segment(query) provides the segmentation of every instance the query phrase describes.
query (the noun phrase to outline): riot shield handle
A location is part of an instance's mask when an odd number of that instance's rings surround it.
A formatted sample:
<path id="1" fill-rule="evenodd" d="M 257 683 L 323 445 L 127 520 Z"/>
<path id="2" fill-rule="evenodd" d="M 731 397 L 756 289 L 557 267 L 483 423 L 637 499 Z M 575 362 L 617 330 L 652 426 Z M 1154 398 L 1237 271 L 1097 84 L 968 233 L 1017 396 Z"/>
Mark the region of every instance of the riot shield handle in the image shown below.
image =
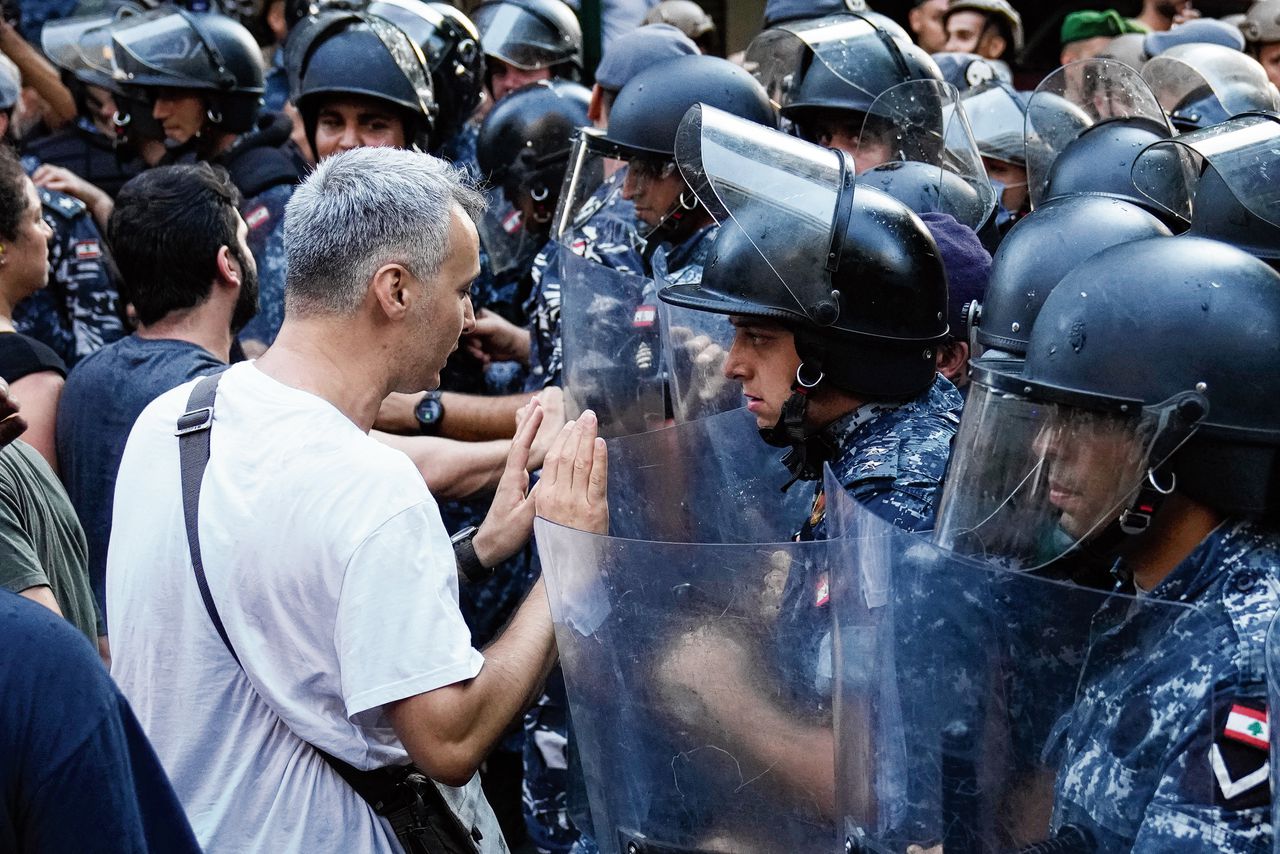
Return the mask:
<path id="1" fill-rule="evenodd" d="M 1092 833 L 1085 828 L 1075 825 L 1068 824 L 1063 826 L 1053 839 L 1020 849 L 1015 854 L 1093 854 L 1097 849 L 1097 845 Z"/>
<path id="2" fill-rule="evenodd" d="M 625 854 L 716 854 L 716 852 L 690 847 L 657 842 L 648 838 L 643 834 L 619 827 L 618 833 L 621 851 Z"/>

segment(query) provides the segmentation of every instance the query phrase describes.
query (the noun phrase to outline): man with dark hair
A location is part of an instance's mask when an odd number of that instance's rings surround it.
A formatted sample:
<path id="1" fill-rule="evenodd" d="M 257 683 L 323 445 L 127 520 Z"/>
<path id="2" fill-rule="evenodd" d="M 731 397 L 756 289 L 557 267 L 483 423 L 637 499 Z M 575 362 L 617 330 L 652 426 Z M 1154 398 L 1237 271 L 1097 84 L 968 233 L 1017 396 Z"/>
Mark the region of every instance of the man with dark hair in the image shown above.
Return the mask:
<path id="1" fill-rule="evenodd" d="M 1024 30 L 1020 14 L 1005 0 L 951 0 L 943 20 L 947 36 L 945 50 L 953 52 L 974 53 L 992 61 L 1013 62 L 1022 51 L 1024 44 Z"/>
<path id="2" fill-rule="evenodd" d="M 948 4 L 946 0 L 915 0 L 914 5 L 908 14 L 908 23 L 918 45 L 928 53 L 937 53 L 945 48 L 947 41 L 947 34 L 944 22 Z"/>
<path id="3" fill-rule="evenodd" d="M 256 312 L 258 289 L 255 263 L 246 241 L 248 227 L 237 210 L 241 196 L 224 170 L 203 164 L 159 167 L 135 177 L 122 188 L 109 222 L 108 235 L 125 283 L 124 300 L 132 305 L 139 325 L 135 333 L 81 360 L 68 379 L 59 409 L 57 429 L 61 473 L 88 538 L 90 576 L 95 596 L 105 616 L 104 577 L 117 469 L 133 421 L 152 399 L 190 379 L 223 369 L 229 360 L 233 336 Z"/>

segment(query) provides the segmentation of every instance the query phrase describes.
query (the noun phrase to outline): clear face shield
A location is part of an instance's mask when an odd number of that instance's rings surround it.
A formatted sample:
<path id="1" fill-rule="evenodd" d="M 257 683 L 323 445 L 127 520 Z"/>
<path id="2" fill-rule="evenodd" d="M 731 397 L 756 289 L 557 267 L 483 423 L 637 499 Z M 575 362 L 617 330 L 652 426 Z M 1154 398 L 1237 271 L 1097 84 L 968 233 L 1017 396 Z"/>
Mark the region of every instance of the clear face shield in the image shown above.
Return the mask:
<path id="1" fill-rule="evenodd" d="M 865 78 L 865 72 L 873 67 L 873 59 L 859 45 L 865 46 L 866 39 L 876 37 L 876 29 L 863 18 L 837 15 L 815 20 L 796 22 L 768 29 L 759 34 L 748 47 L 744 57 L 744 67 L 755 76 L 779 109 L 785 109 L 794 102 L 811 63 L 821 66 L 823 71 L 859 91 L 870 102 L 876 95 L 855 81 Z"/>
<path id="2" fill-rule="evenodd" d="M 226 75 L 231 83 L 230 72 L 223 68 L 220 57 L 214 55 L 186 14 L 163 8 L 153 10 L 135 17 L 126 25 L 113 27 L 115 67 L 115 79 L 121 84 L 183 87 L 193 80 L 207 80 L 212 72 Z"/>
<path id="3" fill-rule="evenodd" d="M 984 157 L 1024 165 L 1026 161 L 1025 138 L 1025 103 L 1011 85 L 995 80 L 963 93 L 961 103 L 980 153 Z"/>
<path id="4" fill-rule="evenodd" d="M 880 187 L 921 213 L 934 211 L 948 214 L 975 231 L 981 228 L 993 214 L 998 199 L 988 178 L 958 91 L 948 83 L 930 80 L 915 80 L 900 84 L 879 95 L 869 110 L 859 137 L 859 148 L 854 159 L 860 182 Z M 917 170 L 921 176 L 909 181 L 905 192 L 896 190 L 896 177 Z M 914 169 L 906 164 L 919 164 Z"/>
<path id="5" fill-rule="evenodd" d="M 1021 570 L 1036 570 L 1061 559 L 1098 537 L 1113 522 L 1126 526 L 1127 514 L 1144 485 L 1168 491 L 1154 472 L 1187 436 L 1173 423 L 1174 403 L 1157 407 L 1132 406 L 1130 415 L 1035 399 L 1007 389 L 1017 385 L 1016 378 L 978 371 L 974 378 L 952 454 L 952 462 L 940 505 L 935 540 L 943 548 Z"/>
<path id="6" fill-rule="evenodd" d="M 815 275 L 815 271 L 834 270 L 839 257 L 837 205 L 844 193 L 852 191 L 853 171 L 845 156 L 704 105 L 694 105 L 682 121 L 676 139 L 677 162 L 686 183 L 721 226 L 731 221 L 742 231 L 796 304 L 795 315 L 825 326 L 837 321 L 840 306 L 832 294 L 829 276 Z"/>
<path id="7" fill-rule="evenodd" d="M 1143 119 L 1168 128 L 1168 121 L 1157 99 L 1137 71 L 1118 61 L 1096 58 L 1068 64 L 1046 77 L 1037 88 L 1027 104 L 1025 126 L 1026 160 L 1030 194 L 1033 206 L 1043 203 L 1054 161 L 1088 129 L 1107 121 L 1122 119 Z"/>
<path id="8" fill-rule="evenodd" d="M 1254 216 L 1273 227 L 1280 228 L 1280 115 L 1255 113 L 1242 115 L 1210 128 L 1183 134 L 1173 139 L 1152 145 L 1141 154 L 1134 164 L 1133 175 L 1135 186 L 1156 203 L 1167 210 L 1162 191 L 1168 172 L 1176 169 L 1186 176 L 1187 184 L 1194 188 L 1210 166 L 1237 202 Z M 1193 190 L 1192 209 L 1193 228 L 1203 216 L 1213 215 L 1211 210 L 1197 211 Z"/>
<path id="9" fill-rule="evenodd" d="M 1177 128 L 1186 131 L 1218 124 L 1247 111 L 1274 111 L 1280 108 L 1280 96 L 1257 61 L 1241 52 L 1210 44 L 1190 44 L 1174 48 L 1147 61 L 1142 67 L 1142 75 Z"/>
<path id="10" fill-rule="evenodd" d="M 105 88 L 113 88 L 113 52 L 111 27 L 138 14 L 133 10 L 125 8 L 116 13 L 63 19 L 47 22 L 41 32 L 41 48 L 54 65 L 87 83 Z"/>
<path id="11" fill-rule="evenodd" d="M 543 68 L 564 60 L 573 52 L 574 46 L 566 34 L 561 34 L 538 16 L 514 4 L 492 3 L 477 8 L 471 17 L 481 35 L 481 41 L 484 52 L 525 71 Z"/>
<path id="12" fill-rule="evenodd" d="M 1215 734 L 1213 679 L 1188 690 L 1185 678 L 1188 647 L 1212 644 L 1208 618 L 1193 607 L 1159 598 L 1125 596 L 1002 568 L 955 553 L 888 525 L 828 482 L 828 525 L 838 538 L 851 538 L 847 564 L 832 575 L 831 596 L 836 693 L 836 766 L 840 840 L 848 851 L 901 854 L 906 851 L 987 852 L 1042 851 L 1128 851 L 1137 833 L 1106 835 L 1114 828 L 1137 827 L 1143 808 L 1152 796 L 1176 744 L 1210 742 Z M 1164 727 L 1117 729 L 1125 710 L 1174 708 L 1195 710 Z M 1121 761 L 1128 800 L 1120 803 L 1121 817 L 1106 813 L 1115 800 L 1097 796 L 1098 775 Z M 1112 755 L 1106 738 L 1134 734 L 1123 756 Z"/>

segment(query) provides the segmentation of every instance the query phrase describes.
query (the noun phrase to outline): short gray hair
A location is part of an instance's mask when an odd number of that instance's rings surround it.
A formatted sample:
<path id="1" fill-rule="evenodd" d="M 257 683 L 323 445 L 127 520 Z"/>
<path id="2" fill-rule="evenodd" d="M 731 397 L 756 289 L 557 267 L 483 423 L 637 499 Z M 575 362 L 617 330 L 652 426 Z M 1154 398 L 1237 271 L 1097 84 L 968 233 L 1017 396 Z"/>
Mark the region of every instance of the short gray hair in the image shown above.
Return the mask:
<path id="1" fill-rule="evenodd" d="M 483 211 L 486 202 L 462 170 L 441 159 L 421 152 L 389 148 L 359 148 L 325 158 L 295 190 L 285 212 L 284 239 L 287 264 L 285 303 L 286 314 L 351 314 L 360 307 L 373 274 L 386 263 L 401 263 L 420 279 L 430 279 L 437 274 L 448 254 L 448 233 L 455 205 L 462 208 L 474 221 Z"/>

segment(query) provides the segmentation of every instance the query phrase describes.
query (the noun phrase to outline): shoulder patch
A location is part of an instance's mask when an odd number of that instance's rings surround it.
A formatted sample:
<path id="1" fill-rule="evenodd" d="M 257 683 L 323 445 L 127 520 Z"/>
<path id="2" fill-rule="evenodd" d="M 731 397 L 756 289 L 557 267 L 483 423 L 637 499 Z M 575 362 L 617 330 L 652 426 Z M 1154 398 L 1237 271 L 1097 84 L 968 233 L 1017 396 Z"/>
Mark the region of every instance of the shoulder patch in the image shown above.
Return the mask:
<path id="1" fill-rule="evenodd" d="M 1223 806 L 1234 809 L 1242 809 L 1270 804 L 1270 764 L 1269 717 L 1266 705 L 1259 700 L 1236 699 L 1227 711 L 1226 720 L 1210 748 L 1208 760 L 1216 788 L 1215 799 Z"/>
<path id="2" fill-rule="evenodd" d="M 247 227 L 251 230 L 255 230 L 270 220 L 270 213 L 266 205 L 264 204 L 255 207 L 248 211 L 244 216 Z"/>
<path id="3" fill-rule="evenodd" d="M 96 260 L 101 257 L 101 249 L 99 241 L 95 239 L 88 239 L 75 242 L 75 256 L 78 261 L 87 261 Z"/>
<path id="4" fill-rule="evenodd" d="M 41 188 L 38 193 L 45 210 L 55 214 L 64 219 L 73 219 L 86 211 L 86 205 L 78 199 L 65 194 Z"/>

